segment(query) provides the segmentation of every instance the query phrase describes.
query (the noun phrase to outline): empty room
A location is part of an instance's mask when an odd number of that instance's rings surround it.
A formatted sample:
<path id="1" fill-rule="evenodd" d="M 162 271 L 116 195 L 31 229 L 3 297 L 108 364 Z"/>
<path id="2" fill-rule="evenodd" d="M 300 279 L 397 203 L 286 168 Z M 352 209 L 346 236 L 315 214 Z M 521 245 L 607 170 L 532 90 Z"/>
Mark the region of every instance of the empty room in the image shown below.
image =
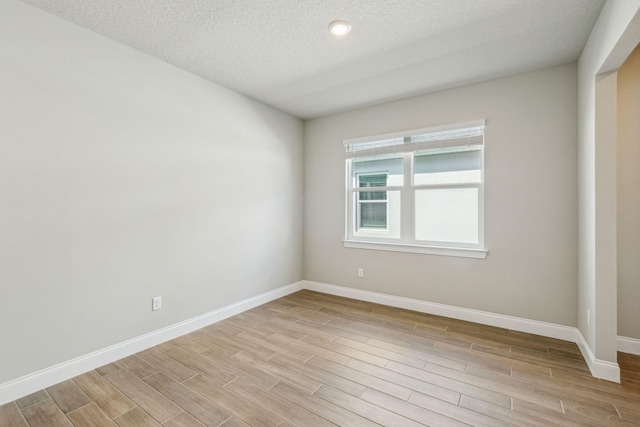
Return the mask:
<path id="1" fill-rule="evenodd" d="M 640 0 L 270 0 L 0 0 L 0 427 L 79 426 L 545 426 L 640 425 Z"/>

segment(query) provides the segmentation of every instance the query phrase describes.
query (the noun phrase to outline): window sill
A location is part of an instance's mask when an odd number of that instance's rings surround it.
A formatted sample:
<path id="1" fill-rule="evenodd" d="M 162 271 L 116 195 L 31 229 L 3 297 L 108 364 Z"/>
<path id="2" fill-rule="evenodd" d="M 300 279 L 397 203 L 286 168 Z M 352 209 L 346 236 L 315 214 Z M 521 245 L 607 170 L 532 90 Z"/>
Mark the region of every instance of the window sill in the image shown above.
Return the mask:
<path id="1" fill-rule="evenodd" d="M 343 240 L 344 247 L 351 248 L 400 252 L 414 253 L 447 256 L 461 257 L 481 259 L 485 259 L 488 253 L 488 249 L 443 247 L 433 246 L 412 245 L 393 243 L 370 242 L 349 240 Z"/>

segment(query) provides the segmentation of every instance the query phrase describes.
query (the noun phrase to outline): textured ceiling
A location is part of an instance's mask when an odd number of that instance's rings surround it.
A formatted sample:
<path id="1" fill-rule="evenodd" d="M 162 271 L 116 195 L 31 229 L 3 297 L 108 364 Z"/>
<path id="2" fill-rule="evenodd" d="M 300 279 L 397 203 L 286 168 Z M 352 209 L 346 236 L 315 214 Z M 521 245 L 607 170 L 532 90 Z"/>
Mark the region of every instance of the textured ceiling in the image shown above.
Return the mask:
<path id="1" fill-rule="evenodd" d="M 28 3 L 177 66 L 302 118 L 308 118 L 525 71 L 577 61 L 605 0 L 22 0 Z M 330 21 L 343 18 L 352 24 L 352 32 L 342 40 L 332 37 L 326 29 Z"/>

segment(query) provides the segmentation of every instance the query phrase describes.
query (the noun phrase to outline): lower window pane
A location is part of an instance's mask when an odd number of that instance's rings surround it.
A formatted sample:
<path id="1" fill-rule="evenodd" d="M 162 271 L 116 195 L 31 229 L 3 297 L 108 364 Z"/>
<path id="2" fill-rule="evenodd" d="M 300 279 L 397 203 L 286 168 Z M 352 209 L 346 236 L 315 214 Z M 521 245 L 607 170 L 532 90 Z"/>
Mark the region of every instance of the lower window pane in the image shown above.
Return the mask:
<path id="1" fill-rule="evenodd" d="M 353 237 L 359 237 L 392 239 L 396 239 L 400 237 L 400 223 L 401 219 L 400 210 L 400 191 L 394 190 L 388 190 L 390 191 L 354 192 L 352 201 L 354 228 Z M 382 193 L 384 196 L 375 195 L 372 197 L 362 197 L 363 193 Z"/>
<path id="2" fill-rule="evenodd" d="M 360 226 L 364 228 L 387 228 L 387 203 L 385 202 L 378 203 L 366 202 L 360 202 Z"/>
<path id="3" fill-rule="evenodd" d="M 446 189 L 424 189 L 415 191 L 415 239 L 427 241 L 478 244 L 478 188 L 448 188 Z"/>

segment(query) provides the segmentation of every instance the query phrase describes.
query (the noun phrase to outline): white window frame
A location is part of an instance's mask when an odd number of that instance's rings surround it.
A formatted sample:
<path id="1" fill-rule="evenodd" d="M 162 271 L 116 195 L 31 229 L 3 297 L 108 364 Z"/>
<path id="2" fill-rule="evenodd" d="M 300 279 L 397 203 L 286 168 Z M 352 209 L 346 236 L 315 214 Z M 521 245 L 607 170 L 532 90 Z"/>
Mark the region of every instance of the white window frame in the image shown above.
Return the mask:
<path id="1" fill-rule="evenodd" d="M 488 252 L 484 245 L 484 120 L 412 130 L 390 134 L 343 140 L 347 154 L 346 159 L 345 236 L 343 243 L 345 247 L 354 248 L 453 256 L 485 259 Z M 378 233 L 370 232 L 375 229 L 367 229 L 366 236 L 356 231 L 358 198 L 355 194 L 362 191 L 372 191 L 372 188 L 359 188 L 357 179 L 353 181 L 352 158 L 364 157 L 373 153 L 402 153 L 404 165 L 403 172 L 403 185 L 397 186 L 375 187 L 375 191 L 400 191 L 401 229 L 399 239 L 385 236 L 387 230 Z M 434 242 L 415 240 L 414 235 L 416 224 L 414 216 L 415 208 L 415 192 L 424 189 L 440 189 L 460 188 L 476 188 L 478 192 L 478 244 L 454 242 Z M 420 147 L 464 146 L 471 144 L 482 146 L 481 153 L 482 165 L 480 183 L 474 182 L 455 184 L 432 184 L 414 185 L 414 161 L 415 153 L 420 151 Z M 476 128 L 481 127 L 483 131 L 481 136 L 465 138 L 437 140 L 410 145 L 412 136 Z M 359 156 L 357 149 L 350 152 L 350 148 L 359 146 L 365 148 Z M 389 225 L 389 195 L 387 195 L 387 229 Z M 396 140 L 393 144 L 385 145 L 384 141 Z M 378 140 L 383 143 L 377 145 Z"/>

